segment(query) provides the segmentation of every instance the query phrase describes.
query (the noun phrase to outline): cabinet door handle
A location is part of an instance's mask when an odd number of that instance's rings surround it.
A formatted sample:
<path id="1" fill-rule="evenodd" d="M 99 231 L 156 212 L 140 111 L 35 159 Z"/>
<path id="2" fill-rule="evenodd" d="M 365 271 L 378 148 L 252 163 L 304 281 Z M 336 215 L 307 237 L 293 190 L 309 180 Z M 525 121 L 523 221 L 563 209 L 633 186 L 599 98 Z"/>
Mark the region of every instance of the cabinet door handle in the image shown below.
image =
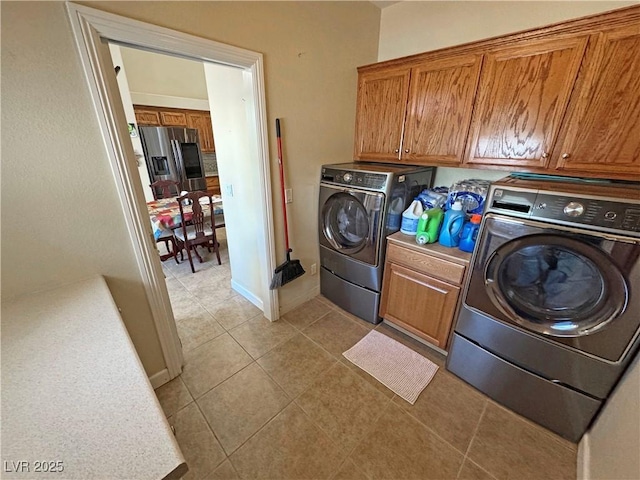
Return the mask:
<path id="1" fill-rule="evenodd" d="M 546 151 L 542 153 L 541 157 L 545 159 L 548 158 L 548 154 Z"/>
<path id="2" fill-rule="evenodd" d="M 562 158 L 564 159 L 568 159 L 570 156 L 570 154 L 568 153 L 564 153 L 563 155 L 562 153 Z"/>
<path id="3" fill-rule="evenodd" d="M 404 151 L 405 153 L 409 153 L 409 149 L 405 149 Z"/>
<path id="4" fill-rule="evenodd" d="M 395 149 L 394 152 L 395 153 L 399 153 L 399 149 Z"/>

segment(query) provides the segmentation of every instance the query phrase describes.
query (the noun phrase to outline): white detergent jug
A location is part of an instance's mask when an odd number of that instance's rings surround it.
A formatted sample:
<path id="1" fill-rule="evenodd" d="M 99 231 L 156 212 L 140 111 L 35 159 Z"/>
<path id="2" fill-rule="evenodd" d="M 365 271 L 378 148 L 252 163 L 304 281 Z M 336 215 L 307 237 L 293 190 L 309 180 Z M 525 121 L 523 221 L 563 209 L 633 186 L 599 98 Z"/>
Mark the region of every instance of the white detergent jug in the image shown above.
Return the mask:
<path id="1" fill-rule="evenodd" d="M 408 208 L 404 211 L 402 215 L 402 219 L 400 231 L 404 234 L 411 235 L 416 235 L 419 219 L 423 212 L 423 208 L 422 203 L 418 200 L 414 200 Z"/>

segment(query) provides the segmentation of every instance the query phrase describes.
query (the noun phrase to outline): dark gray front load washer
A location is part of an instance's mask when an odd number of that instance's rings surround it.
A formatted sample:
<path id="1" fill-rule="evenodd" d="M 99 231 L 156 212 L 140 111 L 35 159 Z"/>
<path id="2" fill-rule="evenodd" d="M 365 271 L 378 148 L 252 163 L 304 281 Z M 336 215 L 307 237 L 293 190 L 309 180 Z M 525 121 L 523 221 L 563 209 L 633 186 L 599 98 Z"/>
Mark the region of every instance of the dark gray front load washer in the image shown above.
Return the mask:
<path id="1" fill-rule="evenodd" d="M 640 339 L 640 186 L 628 183 L 556 180 L 521 175 L 508 177 L 492 185 L 463 294 L 463 303 L 456 322 L 446 368 L 509 408 L 575 442 L 581 438 L 637 351 Z"/>
<path id="2" fill-rule="evenodd" d="M 340 307 L 365 320 L 375 324 L 380 322 L 378 312 L 386 243 L 386 237 L 400 229 L 401 214 L 422 190 L 432 185 L 433 168 L 360 162 L 326 165 L 322 167 L 319 192 L 319 207 L 320 279 L 321 293 Z"/>

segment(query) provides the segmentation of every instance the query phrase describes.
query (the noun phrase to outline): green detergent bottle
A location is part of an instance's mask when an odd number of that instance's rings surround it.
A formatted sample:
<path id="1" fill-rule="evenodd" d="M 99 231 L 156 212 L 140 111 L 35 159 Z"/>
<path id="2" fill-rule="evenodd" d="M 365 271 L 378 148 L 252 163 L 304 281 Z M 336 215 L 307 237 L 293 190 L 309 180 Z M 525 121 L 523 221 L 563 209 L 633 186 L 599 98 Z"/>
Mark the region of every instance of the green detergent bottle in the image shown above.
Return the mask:
<path id="1" fill-rule="evenodd" d="M 424 211 L 420 217 L 417 228 L 416 241 L 419 244 L 425 244 L 437 242 L 439 232 L 444 215 L 442 208 L 433 208 Z"/>

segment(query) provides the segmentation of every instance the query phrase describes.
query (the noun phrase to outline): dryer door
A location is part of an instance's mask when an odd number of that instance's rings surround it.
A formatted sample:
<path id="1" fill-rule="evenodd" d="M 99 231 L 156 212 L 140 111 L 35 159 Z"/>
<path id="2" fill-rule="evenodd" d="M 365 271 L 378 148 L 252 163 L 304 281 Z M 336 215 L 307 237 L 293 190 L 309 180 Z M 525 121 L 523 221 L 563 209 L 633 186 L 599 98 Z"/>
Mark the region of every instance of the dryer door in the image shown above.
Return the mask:
<path id="1" fill-rule="evenodd" d="M 500 246 L 490 257 L 485 270 L 485 282 L 488 292 L 495 304 L 516 322 L 534 332 L 561 337 L 577 337 L 595 332 L 605 326 L 619 315 L 627 306 L 628 290 L 624 277 L 610 258 L 595 247 L 571 237 L 550 233 L 524 236 L 514 239 Z"/>
<path id="2" fill-rule="evenodd" d="M 632 239 L 607 237 L 572 228 L 527 220 L 520 220 L 488 213 L 483 222 L 464 295 L 464 304 L 472 310 L 550 341 L 612 361 L 620 361 L 640 331 L 640 296 L 636 290 L 640 280 L 640 244 Z"/>
<path id="3" fill-rule="evenodd" d="M 320 199 L 320 215 L 319 222 L 321 244 L 348 256 L 372 265 L 376 265 L 379 247 L 379 241 L 383 211 L 384 194 L 377 192 L 369 192 L 322 185 Z"/>

